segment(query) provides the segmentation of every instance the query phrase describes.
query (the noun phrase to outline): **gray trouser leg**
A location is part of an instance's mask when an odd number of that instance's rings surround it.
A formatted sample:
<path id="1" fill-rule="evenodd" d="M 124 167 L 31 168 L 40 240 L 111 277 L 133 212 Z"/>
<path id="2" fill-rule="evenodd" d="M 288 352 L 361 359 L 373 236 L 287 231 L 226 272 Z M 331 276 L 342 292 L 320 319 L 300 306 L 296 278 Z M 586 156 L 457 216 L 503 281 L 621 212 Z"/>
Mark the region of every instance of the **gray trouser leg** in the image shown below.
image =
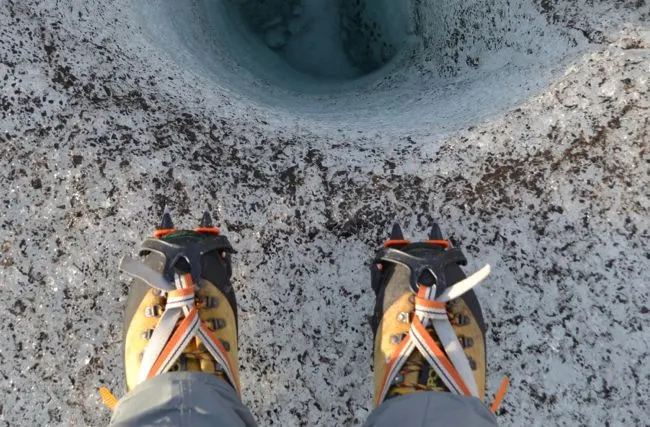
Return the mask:
<path id="1" fill-rule="evenodd" d="M 257 425 L 250 412 L 242 403 L 231 386 L 224 381 L 208 374 L 183 372 L 181 373 L 169 373 L 158 376 L 141 384 L 120 400 L 111 420 L 111 426 L 128 427 L 156 425 L 156 426 L 235 427 L 252 427 Z"/>
<path id="2" fill-rule="evenodd" d="M 419 392 L 387 400 L 372 412 L 365 425 L 367 427 L 421 426 L 432 427 L 497 427 L 496 418 L 480 400 L 446 393 L 432 392 Z"/>

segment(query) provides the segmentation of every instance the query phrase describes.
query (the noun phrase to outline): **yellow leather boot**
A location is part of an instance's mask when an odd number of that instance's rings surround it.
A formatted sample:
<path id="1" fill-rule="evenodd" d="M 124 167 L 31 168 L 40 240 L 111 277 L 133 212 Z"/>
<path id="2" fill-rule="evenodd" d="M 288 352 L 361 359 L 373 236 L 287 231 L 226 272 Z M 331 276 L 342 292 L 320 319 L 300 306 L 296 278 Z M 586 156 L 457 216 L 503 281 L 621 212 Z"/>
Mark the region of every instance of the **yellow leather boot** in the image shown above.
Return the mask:
<path id="1" fill-rule="evenodd" d="M 124 365 L 128 390 L 154 376 L 171 371 L 194 371 L 214 375 L 228 382 L 239 394 L 237 307 L 234 290 L 230 282 L 232 270 L 230 256 L 234 251 L 229 242 L 213 225 L 209 213 L 205 212 L 199 227 L 193 230 L 175 230 L 169 213 L 166 209 L 161 225 L 152 238 L 146 239 L 140 250 L 141 261 L 125 258 L 121 261 L 120 268 L 135 279 L 130 287 L 124 319 Z"/>
<path id="2" fill-rule="evenodd" d="M 375 405 L 379 406 L 385 399 L 421 391 L 448 392 L 485 399 L 486 375 L 485 324 L 479 303 L 472 288 L 486 278 L 490 270 L 488 265 L 467 278 L 459 266 L 467 263 L 465 256 L 442 237 L 439 227 L 435 224 L 427 241 L 415 243 L 404 239 L 401 229 L 395 224 L 390 239 L 377 254 L 371 267 L 373 289 L 377 295 L 372 323 L 374 338 Z M 507 379 L 497 394 L 492 410 L 496 411 L 507 387 Z"/>

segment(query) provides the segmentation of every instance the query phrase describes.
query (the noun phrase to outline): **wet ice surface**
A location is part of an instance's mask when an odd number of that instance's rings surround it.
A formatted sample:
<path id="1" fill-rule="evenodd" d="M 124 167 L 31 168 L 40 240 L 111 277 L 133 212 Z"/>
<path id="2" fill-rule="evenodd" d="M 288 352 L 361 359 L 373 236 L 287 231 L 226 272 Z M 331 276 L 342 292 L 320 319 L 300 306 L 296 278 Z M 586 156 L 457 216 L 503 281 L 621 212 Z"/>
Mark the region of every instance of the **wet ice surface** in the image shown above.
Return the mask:
<path id="1" fill-rule="evenodd" d="M 499 418 L 502 425 L 645 425 L 648 411 L 648 335 L 649 203 L 648 180 L 650 36 L 647 4 L 620 1 L 595 8 L 578 3 L 544 2 L 540 14 L 579 28 L 566 30 L 583 48 L 564 62 L 561 72 L 517 105 L 468 124 L 465 117 L 441 135 L 436 126 L 425 136 L 395 124 L 398 137 L 336 129 L 276 113 L 209 86 L 205 77 L 177 66 L 141 36 L 125 2 L 6 2 L 0 3 L 0 225 L 0 305 L 4 316 L 0 326 L 0 422 L 4 425 L 103 425 L 109 418 L 95 391 L 102 384 L 119 393 L 124 386 L 120 361 L 121 315 L 127 290 L 125 277 L 117 272 L 117 262 L 148 234 L 166 203 L 172 205 L 178 225 L 194 226 L 207 204 L 237 248 L 233 275 L 240 302 L 240 345 L 244 399 L 262 425 L 357 425 L 371 410 L 371 334 L 366 318 L 373 304 L 366 264 L 396 217 L 410 234 L 422 236 L 432 217 L 466 250 L 472 269 L 489 262 L 495 273 L 478 291 L 489 326 L 489 389 L 494 391 L 504 373 L 513 381 Z"/>

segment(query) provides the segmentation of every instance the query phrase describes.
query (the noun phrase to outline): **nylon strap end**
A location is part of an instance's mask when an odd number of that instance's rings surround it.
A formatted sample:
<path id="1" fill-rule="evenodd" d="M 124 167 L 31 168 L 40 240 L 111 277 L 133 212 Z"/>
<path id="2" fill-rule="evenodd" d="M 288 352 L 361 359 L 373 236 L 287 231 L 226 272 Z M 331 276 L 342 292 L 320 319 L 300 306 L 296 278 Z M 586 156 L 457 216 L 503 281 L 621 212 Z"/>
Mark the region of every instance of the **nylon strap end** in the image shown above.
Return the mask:
<path id="1" fill-rule="evenodd" d="M 112 411 L 114 411 L 117 405 L 118 399 L 112 394 L 108 388 L 104 387 L 100 387 L 99 390 L 99 394 L 104 404 Z"/>

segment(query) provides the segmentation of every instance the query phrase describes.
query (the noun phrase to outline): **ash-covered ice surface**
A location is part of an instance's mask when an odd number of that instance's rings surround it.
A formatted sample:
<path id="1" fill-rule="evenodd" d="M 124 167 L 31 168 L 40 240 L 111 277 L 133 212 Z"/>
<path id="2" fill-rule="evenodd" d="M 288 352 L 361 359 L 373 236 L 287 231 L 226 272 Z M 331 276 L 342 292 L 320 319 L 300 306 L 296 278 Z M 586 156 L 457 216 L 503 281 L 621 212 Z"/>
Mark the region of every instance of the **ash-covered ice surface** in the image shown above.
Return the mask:
<path id="1" fill-rule="evenodd" d="M 360 425 L 371 410 L 371 333 L 367 318 L 374 302 L 366 266 L 396 219 L 412 237 L 423 237 L 433 219 L 467 252 L 471 270 L 490 262 L 494 273 L 478 290 L 488 324 L 489 390 L 495 391 L 503 374 L 513 382 L 500 412 L 500 425 L 648 425 L 649 361 L 650 180 L 649 151 L 650 6 L 647 1 L 490 0 L 470 1 L 355 2 L 333 10 L 316 1 L 291 2 L 293 9 L 242 14 L 250 0 L 216 2 L 4 0 L 0 2 L 0 304 L 0 425 L 105 425 L 110 417 L 95 391 L 104 384 L 120 395 L 124 385 L 121 359 L 122 315 L 129 280 L 116 269 L 120 256 L 134 252 L 168 203 L 179 226 L 194 227 L 206 205 L 235 245 L 234 281 L 240 304 L 240 353 L 244 398 L 261 425 Z"/>

